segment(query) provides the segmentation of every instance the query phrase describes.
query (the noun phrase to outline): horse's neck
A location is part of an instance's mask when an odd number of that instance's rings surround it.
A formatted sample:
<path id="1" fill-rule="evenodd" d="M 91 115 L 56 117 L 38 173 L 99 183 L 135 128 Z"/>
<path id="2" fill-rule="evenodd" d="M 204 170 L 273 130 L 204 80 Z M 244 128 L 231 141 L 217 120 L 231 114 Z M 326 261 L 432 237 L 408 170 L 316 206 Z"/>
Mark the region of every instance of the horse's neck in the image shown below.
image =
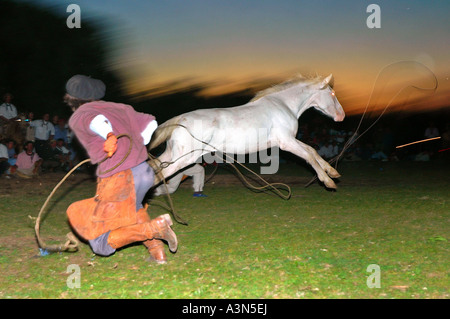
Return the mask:
<path id="1" fill-rule="evenodd" d="M 273 101 L 277 101 L 279 103 L 285 104 L 298 119 L 305 111 L 311 107 L 310 101 L 313 94 L 310 90 L 304 89 L 299 95 L 297 87 L 297 93 L 293 90 L 288 90 L 291 92 L 279 92 L 267 97 Z"/>

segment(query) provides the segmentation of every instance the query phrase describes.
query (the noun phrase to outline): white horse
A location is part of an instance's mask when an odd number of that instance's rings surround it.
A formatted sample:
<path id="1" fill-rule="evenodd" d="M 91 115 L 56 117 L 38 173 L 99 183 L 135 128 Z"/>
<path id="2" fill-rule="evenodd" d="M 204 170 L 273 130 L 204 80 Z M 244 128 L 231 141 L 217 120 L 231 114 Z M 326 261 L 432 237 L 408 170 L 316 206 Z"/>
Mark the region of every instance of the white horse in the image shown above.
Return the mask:
<path id="1" fill-rule="evenodd" d="M 149 149 L 153 149 L 167 140 L 166 150 L 157 158 L 161 162 L 172 163 L 162 169 L 162 174 L 166 179 L 179 170 L 193 163 L 201 156 L 216 151 L 227 153 L 231 148 L 235 154 L 248 154 L 274 147 L 278 147 L 282 150 L 292 153 L 306 160 L 315 170 L 320 180 L 329 188 L 337 188 L 332 178 L 340 177 L 339 173 L 324 160 L 318 154 L 312 147 L 303 143 L 295 138 L 298 128 L 298 119 L 308 108 L 313 107 L 337 121 L 343 121 L 345 113 L 335 95 L 333 88 L 333 75 L 324 78 L 306 79 L 302 77 L 295 78 L 259 92 L 251 101 L 244 105 L 226 108 L 200 109 L 177 116 L 160 125 L 153 135 Z M 266 138 L 259 140 L 254 132 L 262 129 L 266 130 Z"/>

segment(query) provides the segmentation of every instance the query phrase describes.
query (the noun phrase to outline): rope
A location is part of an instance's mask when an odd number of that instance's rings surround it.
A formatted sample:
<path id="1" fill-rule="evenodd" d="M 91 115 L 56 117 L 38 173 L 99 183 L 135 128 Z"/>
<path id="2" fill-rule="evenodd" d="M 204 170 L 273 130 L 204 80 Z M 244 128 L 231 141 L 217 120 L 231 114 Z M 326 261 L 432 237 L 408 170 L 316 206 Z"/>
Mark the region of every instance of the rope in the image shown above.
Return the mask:
<path id="1" fill-rule="evenodd" d="M 218 165 L 217 163 L 213 170 L 213 172 L 211 172 L 209 176 L 205 179 L 205 184 L 209 182 L 214 176 L 218 169 Z"/>
<path id="2" fill-rule="evenodd" d="M 173 202 L 168 190 L 167 183 L 165 178 L 162 174 L 162 169 L 157 170 L 159 171 L 155 171 L 155 175 L 159 175 L 158 176 L 163 182 L 163 183 L 165 190 L 166 195 L 169 202 L 170 207 L 166 205 L 163 202 L 155 200 L 151 200 L 151 202 L 159 204 L 161 206 L 167 210 L 171 212 L 175 220 L 179 223 L 184 225 L 188 225 L 188 222 L 186 221 L 177 214 L 174 207 Z M 150 161 L 154 162 L 158 161 L 161 166 L 162 162 L 152 155 L 153 154 L 148 153 L 148 158 L 149 156 Z"/>
<path id="3" fill-rule="evenodd" d="M 357 136 L 359 130 L 362 124 L 363 120 L 366 115 L 368 111 L 369 105 L 375 90 L 375 86 L 379 78 L 383 71 L 389 67 L 406 62 L 404 61 L 400 62 L 393 63 L 385 67 L 379 72 L 372 88 L 370 96 L 360 120 L 354 133 L 346 142 L 343 147 L 340 153 L 329 161 L 330 165 L 331 164 L 335 163 L 335 168 L 337 169 L 338 162 L 348 148 L 358 140 L 370 130 L 381 118 L 385 113 L 390 106 L 393 101 L 405 90 L 409 88 L 414 88 L 420 90 L 429 90 L 435 92 L 438 87 L 438 82 L 437 78 L 428 68 L 424 66 L 426 69 L 432 73 L 434 78 L 435 84 L 433 88 L 426 88 L 420 87 L 413 85 L 408 85 L 399 90 L 388 102 L 380 114 L 370 126 L 359 135 Z M 305 188 L 309 186 L 317 180 L 318 176 L 316 174 L 305 186 Z"/>
<path id="4" fill-rule="evenodd" d="M 74 252 L 78 250 L 79 243 L 80 243 L 76 236 L 71 231 L 66 235 L 67 241 L 63 244 L 54 244 L 52 245 L 46 244 L 40 235 L 40 227 L 42 215 L 49 201 L 58 189 L 74 171 L 84 164 L 91 161 L 91 159 L 85 159 L 72 168 L 53 189 L 47 198 L 40 210 L 35 222 L 35 232 L 37 241 L 40 248 L 49 252 Z M 166 188 L 167 196 L 171 207 L 164 206 L 167 210 L 171 211 L 176 221 L 187 226 L 189 224 L 175 212 L 173 202 L 168 192 L 165 179 L 160 170 L 157 174 L 159 174 L 163 181 Z M 117 136 L 118 139 L 124 136 L 130 138 L 130 145 L 128 151 L 121 161 L 108 170 L 98 173 L 101 174 L 105 174 L 117 168 L 124 162 L 131 152 L 132 144 L 132 138 L 127 134 L 121 134 Z M 149 153 L 148 153 L 150 160 L 158 160 Z M 103 163 L 109 157 L 105 157 L 99 164 Z"/>
<path id="5" fill-rule="evenodd" d="M 72 168 L 61 180 L 53 189 L 42 206 L 36 219 L 35 226 L 35 232 L 39 247 L 50 252 L 63 252 L 67 251 L 72 252 L 77 251 L 78 249 L 79 242 L 75 235 L 71 232 L 66 235 L 67 241 L 63 244 L 57 245 L 59 244 L 50 245 L 46 244 L 40 235 L 40 228 L 41 218 L 46 206 L 54 194 L 57 190 L 74 171 L 84 164 L 91 161 L 91 159 L 85 159 Z M 126 154 L 122 160 L 111 168 L 105 171 L 100 173 L 101 174 L 107 173 L 115 169 L 122 164 L 129 155 L 131 151 L 132 143 L 132 138 L 127 134 L 121 134 L 116 137 L 120 138 L 124 136 L 129 138 L 130 142 L 129 148 Z M 102 163 L 108 159 L 108 157 L 106 157 L 98 164 Z"/>
<path id="6" fill-rule="evenodd" d="M 257 177 L 265 186 L 256 186 L 250 183 L 245 175 L 240 172 L 238 168 L 232 163 L 225 160 L 227 164 L 234 168 L 236 172 L 246 186 L 256 191 L 264 191 L 270 188 L 281 198 L 287 200 L 291 197 L 292 193 L 291 188 L 287 184 L 278 182 L 276 183 L 269 183 L 258 174 L 241 163 L 236 161 L 231 157 L 234 162 L 238 164 L 246 170 Z M 281 186 L 287 189 L 288 194 L 284 195 L 279 189 L 280 185 Z M 226 158 L 230 158 L 230 156 L 225 153 Z"/>
<path id="7" fill-rule="evenodd" d="M 54 188 L 47 198 L 40 210 L 35 223 L 35 232 L 38 243 L 41 248 L 46 250 L 50 252 L 77 251 L 78 249 L 79 242 L 76 238 L 74 234 L 71 232 L 66 235 L 68 239 L 65 244 L 61 245 L 49 245 L 44 242 L 40 235 L 40 225 L 41 217 L 43 213 L 46 206 L 56 191 L 73 172 L 82 165 L 90 161 L 90 159 L 86 159 L 81 162 L 72 168 Z"/>
<path id="8" fill-rule="evenodd" d="M 228 164 L 234 168 L 239 176 L 246 186 L 256 191 L 264 191 L 270 188 L 274 191 L 277 195 L 286 200 L 290 198 L 292 193 L 290 188 L 287 184 L 281 183 L 269 183 L 258 174 L 241 163 L 234 160 L 234 158 L 226 154 L 224 154 L 226 158 L 231 159 L 231 161 L 225 160 L 227 164 Z M 246 177 L 241 173 L 233 163 L 235 162 L 245 169 L 262 181 L 265 186 L 256 186 L 250 183 Z M 181 124 L 170 124 L 165 127 L 174 126 L 178 126 L 183 128 L 189 133 L 191 137 L 200 142 L 210 147 L 219 152 L 221 152 L 217 148 L 208 143 L 204 141 L 199 139 L 193 135 L 187 127 Z M 187 153 L 182 155 L 173 161 L 167 162 L 160 162 L 159 169 L 160 167 L 160 172 L 165 168 L 179 160 L 183 157 L 188 155 L 196 151 L 201 150 L 203 151 L 203 149 L 194 149 Z M 286 188 L 288 193 L 287 196 L 281 193 L 277 187 L 282 186 Z"/>
<path id="9" fill-rule="evenodd" d="M 226 163 L 233 167 L 243 182 L 250 188 L 257 191 L 264 191 L 270 188 L 279 196 L 286 200 L 290 198 L 292 193 L 290 188 L 287 184 L 281 183 L 269 183 L 258 174 L 241 163 L 237 162 L 230 155 L 225 154 L 226 158 L 233 160 L 229 162 L 226 159 Z M 71 174 L 80 166 L 90 161 L 90 159 L 86 159 L 78 164 L 67 173 L 64 177 L 54 188 L 42 206 L 35 223 L 35 232 L 38 243 L 41 248 L 51 252 L 74 251 L 78 250 L 79 242 L 75 235 L 71 232 L 66 235 L 67 241 L 62 245 L 49 245 L 44 242 L 40 235 L 40 223 L 42 214 L 46 206 L 56 191 Z M 438 82 L 436 77 L 433 73 L 435 80 L 435 87 L 431 89 L 420 88 L 412 85 L 402 89 L 389 101 L 379 116 L 363 133 L 356 137 L 358 131 L 367 112 L 370 100 L 374 91 L 375 85 L 382 71 L 378 75 L 376 80 L 370 97 L 359 123 L 354 133 L 351 138 L 347 140 L 341 152 L 328 163 L 335 164 L 336 169 L 339 160 L 347 149 L 367 132 L 379 121 L 395 98 L 408 87 L 425 90 L 436 90 L 438 86 Z M 162 203 L 173 215 L 177 222 L 187 225 L 189 224 L 176 214 L 173 203 L 167 188 L 167 184 L 165 179 L 161 172 L 165 168 L 193 152 L 198 150 L 193 150 L 170 162 L 161 162 L 149 153 L 148 154 L 150 161 L 159 161 L 159 171 L 155 172 L 162 180 L 165 186 L 166 192 L 170 207 L 168 207 Z M 264 186 L 258 186 L 252 185 L 233 163 L 237 163 L 242 167 L 254 175 L 266 185 Z M 130 145 L 127 153 L 121 161 L 113 167 L 103 172 L 99 172 L 99 174 L 105 174 L 115 169 L 123 163 L 130 154 L 132 146 L 132 137 L 126 134 L 121 134 L 116 137 L 119 138 L 125 136 L 130 139 Z M 218 151 L 215 147 L 206 142 L 195 137 L 186 126 L 179 124 L 170 124 L 169 126 L 175 125 L 183 128 L 196 140 Z M 282 186 L 287 188 L 287 196 L 281 193 L 277 187 Z M 317 175 L 304 186 L 309 187 L 317 178 Z M 109 157 L 105 157 L 99 164 L 103 163 Z M 216 172 L 217 166 L 211 176 Z M 394 63 L 383 69 L 398 63 Z"/>

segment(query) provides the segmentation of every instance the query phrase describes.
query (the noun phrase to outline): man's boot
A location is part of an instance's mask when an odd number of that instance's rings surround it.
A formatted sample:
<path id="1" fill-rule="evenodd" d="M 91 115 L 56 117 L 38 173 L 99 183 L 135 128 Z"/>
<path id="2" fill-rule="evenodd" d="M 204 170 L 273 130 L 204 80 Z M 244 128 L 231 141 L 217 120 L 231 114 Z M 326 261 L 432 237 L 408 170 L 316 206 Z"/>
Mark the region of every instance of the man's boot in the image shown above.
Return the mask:
<path id="1" fill-rule="evenodd" d="M 122 227 L 111 231 L 108 237 L 108 244 L 115 249 L 122 247 L 135 242 L 153 239 L 161 239 L 167 241 L 170 250 L 174 253 L 177 249 L 177 238 L 170 226 L 173 224 L 169 215 L 170 214 L 164 214 L 154 219 L 149 222 Z"/>
<path id="2" fill-rule="evenodd" d="M 164 250 L 165 246 L 161 240 L 157 239 L 150 240 L 146 240 L 142 242 L 146 247 L 150 255 L 149 260 L 157 262 L 159 264 L 164 264 L 168 261 Z M 152 221 L 147 212 L 148 205 L 145 205 L 145 207 L 140 209 L 137 213 L 137 222 L 138 224 Z"/>
<path id="3" fill-rule="evenodd" d="M 159 264 L 163 264 L 167 263 L 167 258 L 164 250 L 165 246 L 163 242 L 161 240 L 157 239 L 152 239 L 154 240 L 147 240 L 143 242 L 143 243 L 147 249 L 150 255 L 147 260 L 148 261 L 153 261 Z"/>

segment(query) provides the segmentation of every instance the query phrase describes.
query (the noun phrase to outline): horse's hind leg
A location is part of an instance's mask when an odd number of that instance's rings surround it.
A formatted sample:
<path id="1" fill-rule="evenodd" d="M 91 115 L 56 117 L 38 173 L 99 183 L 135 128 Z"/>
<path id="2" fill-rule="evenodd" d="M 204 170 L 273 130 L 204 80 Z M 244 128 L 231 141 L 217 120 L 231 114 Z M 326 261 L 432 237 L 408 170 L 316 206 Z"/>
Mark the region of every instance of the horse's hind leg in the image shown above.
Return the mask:
<path id="1" fill-rule="evenodd" d="M 302 158 L 308 162 L 313 168 L 316 172 L 320 181 L 324 183 L 326 187 L 336 189 L 336 185 L 330 177 L 340 177 L 339 173 L 333 168 L 324 160 L 321 158 L 313 148 L 295 139 L 290 139 L 280 144 L 280 148 Z"/>
<path id="2" fill-rule="evenodd" d="M 168 179 L 178 171 L 189 165 L 194 163 L 203 153 L 200 151 L 182 153 L 185 151 L 183 150 L 174 152 L 169 149 L 161 155 L 158 159 L 160 162 L 161 172 L 165 179 Z M 162 181 L 157 175 L 157 179 L 155 181 L 155 185 Z"/>

